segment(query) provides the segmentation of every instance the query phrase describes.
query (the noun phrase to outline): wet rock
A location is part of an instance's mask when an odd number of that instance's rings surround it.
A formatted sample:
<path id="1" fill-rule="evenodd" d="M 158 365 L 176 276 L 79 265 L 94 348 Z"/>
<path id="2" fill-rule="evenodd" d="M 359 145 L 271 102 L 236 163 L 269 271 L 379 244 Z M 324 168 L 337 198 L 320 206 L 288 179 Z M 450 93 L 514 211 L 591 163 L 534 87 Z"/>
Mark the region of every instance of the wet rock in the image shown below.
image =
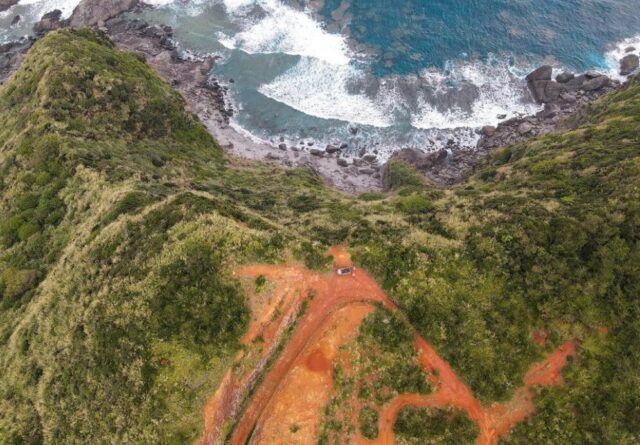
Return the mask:
<path id="1" fill-rule="evenodd" d="M 11 26 L 13 26 L 19 23 L 21 20 L 22 19 L 20 15 L 15 15 L 11 22 Z"/>
<path id="2" fill-rule="evenodd" d="M 176 41 L 172 38 L 166 35 L 163 35 L 160 39 L 160 44 L 162 48 L 171 51 L 177 49 L 178 46 Z"/>
<path id="3" fill-rule="evenodd" d="M 350 126 L 349 128 L 349 132 L 353 135 L 357 135 L 359 131 L 358 127 Z"/>
<path id="4" fill-rule="evenodd" d="M 35 24 L 33 29 L 36 34 L 44 34 L 51 31 L 59 28 L 63 26 L 63 22 L 61 20 L 62 14 L 61 10 L 56 9 L 52 11 L 45 14 L 38 23 Z"/>
<path id="5" fill-rule="evenodd" d="M 558 104 L 554 103 L 547 103 L 544 108 L 538 115 L 539 118 L 546 119 L 551 119 L 555 117 L 560 111 L 560 107 Z"/>
<path id="6" fill-rule="evenodd" d="M 568 103 L 572 103 L 576 102 L 577 98 L 576 98 L 575 94 L 566 92 L 560 95 L 560 99 L 565 102 Z"/>
<path id="7" fill-rule="evenodd" d="M 338 163 L 336 164 L 342 167 L 348 167 L 348 165 L 349 165 L 347 160 L 343 158 L 337 158 L 336 162 Z"/>
<path id="8" fill-rule="evenodd" d="M 526 78 L 527 82 L 546 81 L 551 81 L 553 68 L 549 65 L 545 65 L 538 68 L 529 74 Z"/>
<path id="9" fill-rule="evenodd" d="M 346 149 L 348 146 L 348 144 L 346 143 L 341 143 L 339 148 L 342 149 Z"/>
<path id="10" fill-rule="evenodd" d="M 535 102 L 540 103 L 544 100 L 544 93 L 546 85 L 549 81 L 543 80 L 545 81 L 532 81 L 527 83 L 530 92 Z"/>
<path id="11" fill-rule="evenodd" d="M 523 122 L 517 127 L 518 134 L 522 135 L 526 135 L 530 133 L 533 130 L 534 126 L 527 122 Z"/>
<path id="12" fill-rule="evenodd" d="M 486 126 L 481 129 L 481 134 L 483 134 L 485 136 L 490 137 L 494 135 L 496 131 L 496 128 L 493 126 Z"/>
<path id="13" fill-rule="evenodd" d="M 608 85 L 609 85 L 610 81 L 608 77 L 602 75 L 597 77 L 596 77 L 586 81 L 582 86 L 582 89 L 586 91 L 595 91 L 599 90 Z"/>
<path id="14" fill-rule="evenodd" d="M 633 54 L 628 54 L 620 60 L 620 74 L 625 76 L 629 75 L 639 68 L 640 64 L 640 59 L 637 55 Z"/>
<path id="15" fill-rule="evenodd" d="M 138 5 L 139 0 L 82 0 L 74 10 L 69 20 L 69 24 L 73 27 L 94 26 L 103 26 L 106 21 L 124 12 L 132 9 Z"/>
<path id="16" fill-rule="evenodd" d="M 557 101 L 560 95 L 563 91 L 561 84 L 553 81 L 548 81 L 545 87 L 543 101 L 541 102 L 547 103 Z"/>
<path id="17" fill-rule="evenodd" d="M 320 150 L 316 148 L 313 148 L 309 150 L 309 152 L 311 155 L 321 157 L 323 154 L 324 153 Z"/>
<path id="18" fill-rule="evenodd" d="M 632 46 L 625 48 L 625 53 L 629 53 L 637 51 L 636 50 L 636 48 Z"/>
<path id="19" fill-rule="evenodd" d="M 287 145 L 284 143 L 280 143 L 278 146 L 279 149 L 285 151 L 287 150 Z"/>
<path id="20" fill-rule="evenodd" d="M 307 141 L 307 146 L 311 147 L 315 144 L 314 143 L 313 141 L 309 141 L 308 143 Z"/>
<path id="21" fill-rule="evenodd" d="M 596 78 L 604 76 L 603 75 L 603 74 L 599 72 L 594 70 L 590 70 L 585 73 L 585 75 L 587 78 L 588 79 L 592 79 Z"/>
<path id="22" fill-rule="evenodd" d="M 502 120 L 506 119 L 507 115 L 505 114 L 498 114 L 497 117 L 498 120 Z"/>
<path id="23" fill-rule="evenodd" d="M 373 154 L 367 154 L 362 157 L 363 161 L 371 163 L 377 161 L 377 156 Z"/>
<path id="24" fill-rule="evenodd" d="M 327 145 L 325 149 L 326 153 L 331 154 L 335 153 L 339 151 L 339 148 L 333 145 L 329 144 L 330 145 Z"/>
<path id="25" fill-rule="evenodd" d="M 563 84 L 568 82 L 575 78 L 575 74 L 568 72 L 562 72 L 556 76 L 556 81 L 559 83 Z"/>

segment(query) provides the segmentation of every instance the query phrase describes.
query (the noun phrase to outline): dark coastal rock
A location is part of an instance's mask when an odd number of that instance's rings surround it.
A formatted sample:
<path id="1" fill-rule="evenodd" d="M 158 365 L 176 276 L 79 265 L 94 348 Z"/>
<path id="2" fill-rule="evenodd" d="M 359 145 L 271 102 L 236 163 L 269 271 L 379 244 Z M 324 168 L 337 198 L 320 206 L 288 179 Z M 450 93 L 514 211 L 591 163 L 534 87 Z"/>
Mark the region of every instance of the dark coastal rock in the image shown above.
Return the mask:
<path id="1" fill-rule="evenodd" d="M 324 153 L 320 150 L 316 148 L 313 148 L 309 150 L 309 152 L 312 156 L 316 156 L 321 157 L 323 154 Z"/>
<path id="2" fill-rule="evenodd" d="M 629 53 L 637 51 L 636 50 L 636 48 L 632 46 L 625 48 L 625 53 Z"/>
<path id="3" fill-rule="evenodd" d="M 377 161 L 377 156 L 374 154 L 367 154 L 362 157 L 363 161 L 367 162 L 372 163 Z"/>
<path id="4" fill-rule="evenodd" d="M 349 165 L 347 160 L 343 158 L 337 158 L 336 162 L 338 163 L 336 164 L 342 167 L 348 167 L 348 165 Z"/>
<path id="5" fill-rule="evenodd" d="M 604 76 L 603 75 L 603 74 L 599 72 L 594 70 L 590 70 L 585 73 L 585 75 L 587 78 L 588 79 L 592 79 L 596 78 Z"/>
<path id="6" fill-rule="evenodd" d="M 582 89 L 586 91 L 594 91 L 599 90 L 606 86 L 610 84 L 610 79 L 606 76 L 600 75 L 602 76 L 595 77 L 588 80 L 582 85 Z"/>
<path id="7" fill-rule="evenodd" d="M 481 134 L 482 134 L 489 137 L 493 136 L 495 134 L 496 128 L 493 126 L 484 126 L 481 130 Z"/>
<path id="8" fill-rule="evenodd" d="M 640 59 L 637 55 L 633 54 L 629 54 L 621 59 L 620 64 L 620 74 L 626 76 L 632 73 L 640 67 Z"/>
<path id="9" fill-rule="evenodd" d="M 531 72 L 526 78 L 527 82 L 546 81 L 551 81 L 553 68 L 549 65 L 544 65 Z"/>
<path id="10" fill-rule="evenodd" d="M 559 83 L 563 84 L 568 82 L 575 78 L 575 74 L 568 72 L 562 72 L 556 76 L 556 81 Z"/>
<path id="11" fill-rule="evenodd" d="M 326 146 L 325 150 L 328 154 L 332 154 L 338 152 L 340 149 L 337 147 L 333 145 L 330 144 Z"/>
<path id="12" fill-rule="evenodd" d="M 530 133 L 534 129 L 533 125 L 528 122 L 524 122 L 519 125 L 517 130 L 520 135 L 525 135 Z"/>
<path id="13" fill-rule="evenodd" d="M 51 31 L 60 28 L 65 24 L 61 20 L 62 14 L 61 10 L 56 9 L 45 14 L 38 23 L 35 24 L 33 29 L 35 33 L 41 35 Z"/>
<path id="14" fill-rule="evenodd" d="M 544 103 L 549 101 L 547 94 L 547 90 L 552 94 L 556 94 L 556 89 L 554 85 L 556 83 L 550 80 L 537 80 L 528 82 L 528 87 L 535 102 L 540 103 Z"/>
<path id="15" fill-rule="evenodd" d="M 574 91 L 580 89 L 584 83 L 588 80 L 585 74 L 581 74 L 581 75 L 576 76 L 565 84 L 564 84 L 567 89 L 571 91 Z"/>
<path id="16" fill-rule="evenodd" d="M 284 143 L 280 143 L 278 146 L 279 149 L 285 151 L 287 150 L 287 145 Z"/>
<path id="17" fill-rule="evenodd" d="M 137 0 L 82 0 L 74 10 L 69 21 L 70 26 L 74 27 L 91 26 L 103 26 L 106 21 L 126 11 L 133 9 L 140 2 Z"/>
<path id="18" fill-rule="evenodd" d="M 19 23 L 21 20 L 22 19 L 20 15 L 15 15 L 11 22 L 11 26 L 13 26 Z"/>
<path id="19" fill-rule="evenodd" d="M 577 100 L 576 95 L 573 93 L 565 92 L 560 95 L 560 98 L 563 102 L 568 103 L 575 103 Z"/>
<path id="20" fill-rule="evenodd" d="M 0 12 L 3 12 L 7 10 L 18 3 L 19 0 L 0 0 Z"/>
<path id="21" fill-rule="evenodd" d="M 548 103 L 556 101 L 560 96 L 560 94 L 564 91 L 562 86 L 558 83 L 553 81 L 548 81 L 545 86 L 543 102 Z"/>

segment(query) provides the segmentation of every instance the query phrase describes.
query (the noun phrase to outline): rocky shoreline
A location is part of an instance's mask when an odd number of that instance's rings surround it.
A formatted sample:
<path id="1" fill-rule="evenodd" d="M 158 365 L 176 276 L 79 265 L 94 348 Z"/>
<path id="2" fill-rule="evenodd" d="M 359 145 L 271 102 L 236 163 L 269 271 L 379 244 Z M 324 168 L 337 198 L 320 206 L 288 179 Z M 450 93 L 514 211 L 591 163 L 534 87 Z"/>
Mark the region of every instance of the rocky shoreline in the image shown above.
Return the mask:
<path id="1" fill-rule="evenodd" d="M 347 158 L 340 156 L 346 144 L 340 144 L 317 147 L 311 140 L 303 146 L 288 146 L 283 139 L 270 144 L 257 141 L 230 125 L 234 110 L 227 97 L 232 79 L 218 79 L 210 75 L 217 57 L 201 57 L 181 49 L 170 26 L 152 25 L 122 14 L 149 7 L 137 0 L 83 0 L 68 20 L 61 20 L 61 11 L 51 11 L 33 28 L 37 37 L 62 26 L 92 26 L 100 28 L 120 47 L 134 52 L 185 97 L 189 110 L 196 114 L 230 155 L 242 158 L 275 162 L 287 167 L 303 167 L 311 169 L 329 185 L 350 194 L 382 189 L 384 169 L 376 155 L 362 151 L 357 158 Z M 403 149 L 395 153 L 391 159 L 400 159 L 414 166 L 435 185 L 450 186 L 467 176 L 478 162 L 494 149 L 566 128 L 567 117 L 586 111 L 590 103 L 605 94 L 620 87 L 621 83 L 595 71 L 581 74 L 561 73 L 552 79 L 553 68 L 545 64 L 527 76 L 527 84 L 533 99 L 545 108 L 535 115 L 509 119 L 494 127 L 488 126 L 478 130 L 480 138 L 476 148 L 456 147 L 452 140 L 447 148 L 436 152 L 426 153 L 416 148 Z M 28 38 L 0 46 L 0 84 L 19 66 L 26 51 L 36 39 Z M 628 76 L 637 71 L 640 64 L 636 48 L 629 48 L 620 63 L 620 76 Z"/>

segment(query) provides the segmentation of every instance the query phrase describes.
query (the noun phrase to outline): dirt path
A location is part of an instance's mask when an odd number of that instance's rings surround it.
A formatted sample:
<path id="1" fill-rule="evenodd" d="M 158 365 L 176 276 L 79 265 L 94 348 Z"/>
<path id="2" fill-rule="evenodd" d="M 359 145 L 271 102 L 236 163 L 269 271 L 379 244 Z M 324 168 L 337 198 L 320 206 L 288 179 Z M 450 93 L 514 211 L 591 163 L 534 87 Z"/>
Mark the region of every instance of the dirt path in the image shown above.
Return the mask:
<path id="1" fill-rule="evenodd" d="M 355 339 L 360 325 L 364 318 L 375 309 L 371 304 L 355 303 L 344 307 L 331 315 L 318 333 L 312 337 L 272 397 L 259 420 L 252 437 L 251 444 L 288 445 L 306 445 L 316 443 L 319 432 L 323 409 L 330 400 L 333 390 L 334 364 L 340 353 L 340 347 Z"/>
<path id="2" fill-rule="evenodd" d="M 237 275 L 251 280 L 263 275 L 274 288 L 275 300 L 261 303 L 260 310 L 243 341 L 247 346 L 260 335 L 270 348 L 261 351 L 263 361 L 275 347 L 283 329 L 306 300 L 307 308 L 275 361 L 256 385 L 243 411 L 239 411 L 243 397 L 249 397 L 247 382 L 259 374 L 256 370 L 246 371 L 236 382 L 229 372 L 205 409 L 205 434 L 200 443 L 204 445 L 218 445 L 236 416 L 237 420 L 230 441 L 231 445 L 315 443 L 322 410 L 330 396 L 333 385 L 332 371 L 341 345 L 354 338 L 362 320 L 374 307 L 370 304 L 377 301 L 390 310 L 398 309 L 367 273 L 359 269 L 351 276 L 338 276 L 335 272 L 322 275 L 310 271 L 299 265 L 253 265 L 238 271 Z M 434 375 L 435 393 L 427 395 L 401 394 L 384 406 L 380 412 L 379 435 L 375 440 L 368 440 L 356 434 L 352 437 L 353 443 L 360 445 L 391 445 L 395 442 L 393 429 L 397 415 L 406 407 L 453 407 L 467 413 L 470 419 L 478 425 L 480 432 L 477 445 L 493 445 L 513 427 L 535 411 L 532 387 L 538 385 L 557 385 L 563 383 L 561 372 L 569 357 L 575 354 L 575 344 L 566 342 L 542 362 L 533 364 L 525 375 L 524 386 L 516 390 L 510 401 L 485 407 L 425 339 L 416 334 L 415 342 L 420 364 L 427 374 Z M 352 267 L 350 256 L 344 248 L 336 247 L 329 252 L 335 257 L 335 267 Z M 241 352 L 238 363 L 244 358 Z"/>
<path id="3" fill-rule="evenodd" d="M 453 407 L 466 412 L 470 419 L 478 425 L 480 433 L 476 443 L 480 445 L 489 445 L 496 444 L 499 437 L 507 435 L 511 428 L 535 411 L 532 387 L 538 385 L 557 385 L 563 383 L 561 372 L 569 356 L 575 355 L 575 345 L 571 342 L 565 343 L 556 350 L 544 361 L 531 366 L 524 379 L 525 385 L 515 391 L 513 398 L 507 402 L 484 407 L 465 384 L 460 380 L 450 367 L 423 338 L 416 336 L 415 346 L 420 352 L 420 363 L 425 371 L 437 370 L 438 376 L 437 382 L 438 390 L 431 395 L 407 394 L 400 395 L 384 406 L 380 418 L 378 439 L 368 440 L 358 436 L 355 442 L 359 445 L 394 445 L 393 429 L 397 415 L 406 407 L 418 407 L 422 408 L 433 407 L 438 408 Z"/>
<path id="4" fill-rule="evenodd" d="M 299 321 L 291 338 L 273 366 L 257 389 L 235 430 L 231 441 L 231 445 L 245 445 L 257 424 L 260 417 L 280 384 L 291 370 L 294 364 L 315 333 L 319 331 L 333 313 L 349 305 L 364 302 L 379 302 L 394 311 L 395 306 L 370 277 L 363 272 L 357 270 L 354 275 L 340 277 L 333 273 L 322 276 L 309 272 L 300 275 L 301 279 L 309 281 L 313 288 L 314 296 L 310 301 L 306 312 Z M 265 266 L 252 266 L 239 271 L 239 275 L 256 277 L 262 274 L 279 285 L 283 285 L 281 273 L 282 266 L 263 265 Z M 335 248 L 331 252 L 339 266 L 344 267 L 351 266 L 351 260 L 345 249 Z"/>

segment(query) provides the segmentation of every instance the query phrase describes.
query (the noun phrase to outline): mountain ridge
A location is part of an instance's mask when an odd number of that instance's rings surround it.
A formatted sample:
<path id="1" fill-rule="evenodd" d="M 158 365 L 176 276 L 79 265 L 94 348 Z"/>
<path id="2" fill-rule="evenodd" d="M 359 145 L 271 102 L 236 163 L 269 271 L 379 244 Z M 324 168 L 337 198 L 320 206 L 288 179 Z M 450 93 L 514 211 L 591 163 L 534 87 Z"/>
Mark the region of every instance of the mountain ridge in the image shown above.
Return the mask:
<path id="1" fill-rule="evenodd" d="M 640 274 L 639 146 L 640 86 L 638 79 L 595 103 L 573 130 L 507 146 L 491 154 L 467 181 L 449 189 L 431 187 L 412 167 L 397 161 L 389 165 L 388 193 L 366 193 L 354 199 L 329 189 L 309 170 L 284 170 L 268 163 L 229 159 L 194 116 L 183 111 L 185 101 L 134 54 L 122 52 L 100 31 L 66 29 L 52 32 L 35 44 L 17 73 L 0 88 L 1 239 L 0 256 L 0 364 L 6 377 L 0 384 L 0 443 L 187 443 L 201 435 L 201 409 L 241 347 L 238 342 L 250 318 L 246 283 L 231 275 L 232 265 L 297 260 L 316 270 L 328 270 L 327 247 L 347 243 L 357 265 L 367 269 L 424 338 L 428 338 L 484 404 L 508 399 L 531 363 L 562 342 L 575 339 L 581 347 L 564 374 L 566 385 L 540 391 L 535 400 L 539 411 L 514 429 L 504 443 L 636 443 L 640 433 L 633 419 L 640 405 L 635 364 L 640 353 L 632 338 L 639 333 L 637 299 Z M 542 347 L 531 339 L 534 332 L 545 331 L 546 344 Z M 429 431 L 404 431 L 419 441 L 428 439 Z M 591 397 L 599 389 L 606 397 Z"/>

